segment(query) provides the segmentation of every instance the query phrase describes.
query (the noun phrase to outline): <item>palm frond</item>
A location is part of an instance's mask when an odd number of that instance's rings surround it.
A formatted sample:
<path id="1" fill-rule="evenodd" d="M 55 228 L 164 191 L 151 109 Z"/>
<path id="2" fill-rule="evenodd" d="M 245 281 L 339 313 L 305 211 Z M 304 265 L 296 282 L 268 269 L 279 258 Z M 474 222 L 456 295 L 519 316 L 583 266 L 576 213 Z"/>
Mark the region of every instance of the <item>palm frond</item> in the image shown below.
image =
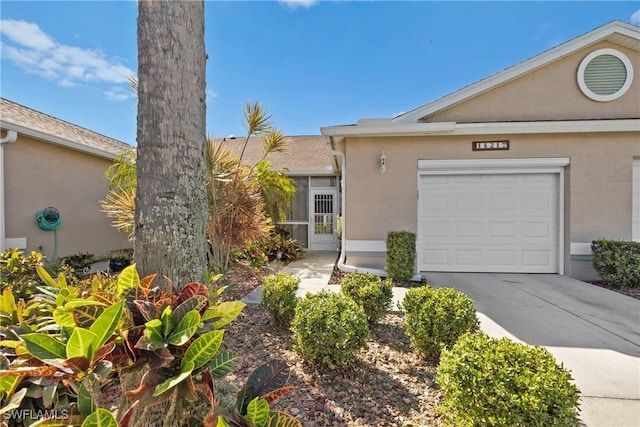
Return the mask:
<path id="1" fill-rule="evenodd" d="M 135 222 L 134 218 L 135 208 L 135 187 L 130 187 L 126 189 L 122 188 L 115 189 L 108 191 L 105 200 L 100 201 L 101 211 L 105 213 L 108 218 L 113 218 L 113 225 L 118 229 L 127 232 L 130 241 L 134 240 L 134 229 Z"/>
<path id="2" fill-rule="evenodd" d="M 112 190 L 120 188 L 124 189 L 136 187 L 137 179 L 136 157 L 137 153 L 135 148 L 132 148 L 121 153 L 115 158 L 113 163 L 108 168 L 105 173 L 105 178 L 109 181 L 108 186 L 108 190 Z"/>

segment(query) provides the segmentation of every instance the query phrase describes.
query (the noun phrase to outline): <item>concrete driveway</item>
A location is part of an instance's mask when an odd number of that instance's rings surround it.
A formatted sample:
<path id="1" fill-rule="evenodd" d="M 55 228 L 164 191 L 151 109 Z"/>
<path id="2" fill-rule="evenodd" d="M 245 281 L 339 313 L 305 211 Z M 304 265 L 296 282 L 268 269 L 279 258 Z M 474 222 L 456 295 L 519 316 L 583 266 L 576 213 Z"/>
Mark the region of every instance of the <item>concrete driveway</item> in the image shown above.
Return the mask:
<path id="1" fill-rule="evenodd" d="M 529 344 L 545 346 L 571 373 L 581 391 L 581 420 L 588 426 L 640 426 L 640 301 L 623 295 L 563 276 L 543 274 L 430 273 L 426 273 L 427 283 L 435 287 L 453 287 L 473 298 L 483 330 L 492 336 L 509 338 Z"/>

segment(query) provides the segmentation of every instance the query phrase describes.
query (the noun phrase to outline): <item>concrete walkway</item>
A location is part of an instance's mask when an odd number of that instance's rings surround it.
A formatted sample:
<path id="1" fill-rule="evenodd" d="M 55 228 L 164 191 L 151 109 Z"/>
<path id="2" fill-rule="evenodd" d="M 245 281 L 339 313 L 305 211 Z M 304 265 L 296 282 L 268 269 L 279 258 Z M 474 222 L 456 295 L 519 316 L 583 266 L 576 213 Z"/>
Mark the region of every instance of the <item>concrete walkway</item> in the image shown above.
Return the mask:
<path id="1" fill-rule="evenodd" d="M 337 261 L 338 253 L 334 251 L 329 251 L 325 252 L 321 251 L 313 252 L 307 252 L 304 258 L 293 262 L 289 264 L 279 272 L 297 275 L 301 279 L 297 295 L 303 298 L 308 292 L 316 293 L 322 290 L 328 290 L 334 292 L 340 292 L 340 285 L 328 285 L 334 266 Z M 261 301 L 261 287 L 258 287 L 241 300 L 249 304 L 259 304 Z M 394 288 L 393 291 L 394 298 L 392 308 L 393 312 L 397 310 L 397 302 L 401 301 L 408 289 L 404 288 Z"/>
<path id="2" fill-rule="evenodd" d="M 474 300 L 483 331 L 494 337 L 505 337 L 532 345 L 545 346 L 563 366 L 569 370 L 581 391 L 581 420 L 587 427 L 640 427 L 640 301 L 623 295 L 563 276 L 547 274 L 430 273 L 426 273 L 427 282 L 434 287 L 454 287 Z M 338 254 L 334 252 L 308 252 L 304 259 L 289 264 L 282 272 L 298 275 L 301 279 L 298 296 L 326 289 L 339 293 L 340 285 L 327 285 Z M 403 299 L 408 288 L 393 288 L 394 301 L 393 309 L 397 311 L 397 303 Z M 246 303 L 260 303 L 261 292 L 259 287 L 243 299 Z"/>

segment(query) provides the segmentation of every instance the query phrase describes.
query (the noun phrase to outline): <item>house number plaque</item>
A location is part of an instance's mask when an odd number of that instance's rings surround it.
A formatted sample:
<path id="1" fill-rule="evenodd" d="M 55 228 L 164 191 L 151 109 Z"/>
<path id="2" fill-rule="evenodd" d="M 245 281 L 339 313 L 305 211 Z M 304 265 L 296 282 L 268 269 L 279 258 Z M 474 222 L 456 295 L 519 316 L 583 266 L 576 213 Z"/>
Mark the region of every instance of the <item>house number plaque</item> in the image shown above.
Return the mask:
<path id="1" fill-rule="evenodd" d="M 509 140 L 505 140 L 501 141 L 473 141 L 472 146 L 473 151 L 481 151 L 504 150 L 509 150 Z"/>

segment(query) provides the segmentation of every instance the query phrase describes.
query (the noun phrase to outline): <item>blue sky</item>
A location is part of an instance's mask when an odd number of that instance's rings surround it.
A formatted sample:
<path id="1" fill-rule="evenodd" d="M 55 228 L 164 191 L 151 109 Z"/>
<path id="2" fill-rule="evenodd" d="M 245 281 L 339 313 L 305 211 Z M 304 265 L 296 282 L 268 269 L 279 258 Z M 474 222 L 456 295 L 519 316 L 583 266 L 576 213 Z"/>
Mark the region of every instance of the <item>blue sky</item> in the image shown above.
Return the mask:
<path id="1" fill-rule="evenodd" d="M 288 135 L 319 134 L 319 127 L 357 122 L 359 118 L 392 117 L 431 101 L 616 19 L 640 25 L 640 7 L 638 1 L 540 2 L 441 2 L 323 1 L 303 0 L 295 1 L 206 1 L 207 95 L 207 131 L 212 136 L 243 135 L 242 113 L 247 101 L 258 101 L 271 113 L 273 123 Z M 136 29 L 137 3 L 133 1 L 46 1 L 42 2 L 1 0 L 0 5 L 0 96 L 135 146 L 136 105 L 126 80 L 137 70 Z"/>

